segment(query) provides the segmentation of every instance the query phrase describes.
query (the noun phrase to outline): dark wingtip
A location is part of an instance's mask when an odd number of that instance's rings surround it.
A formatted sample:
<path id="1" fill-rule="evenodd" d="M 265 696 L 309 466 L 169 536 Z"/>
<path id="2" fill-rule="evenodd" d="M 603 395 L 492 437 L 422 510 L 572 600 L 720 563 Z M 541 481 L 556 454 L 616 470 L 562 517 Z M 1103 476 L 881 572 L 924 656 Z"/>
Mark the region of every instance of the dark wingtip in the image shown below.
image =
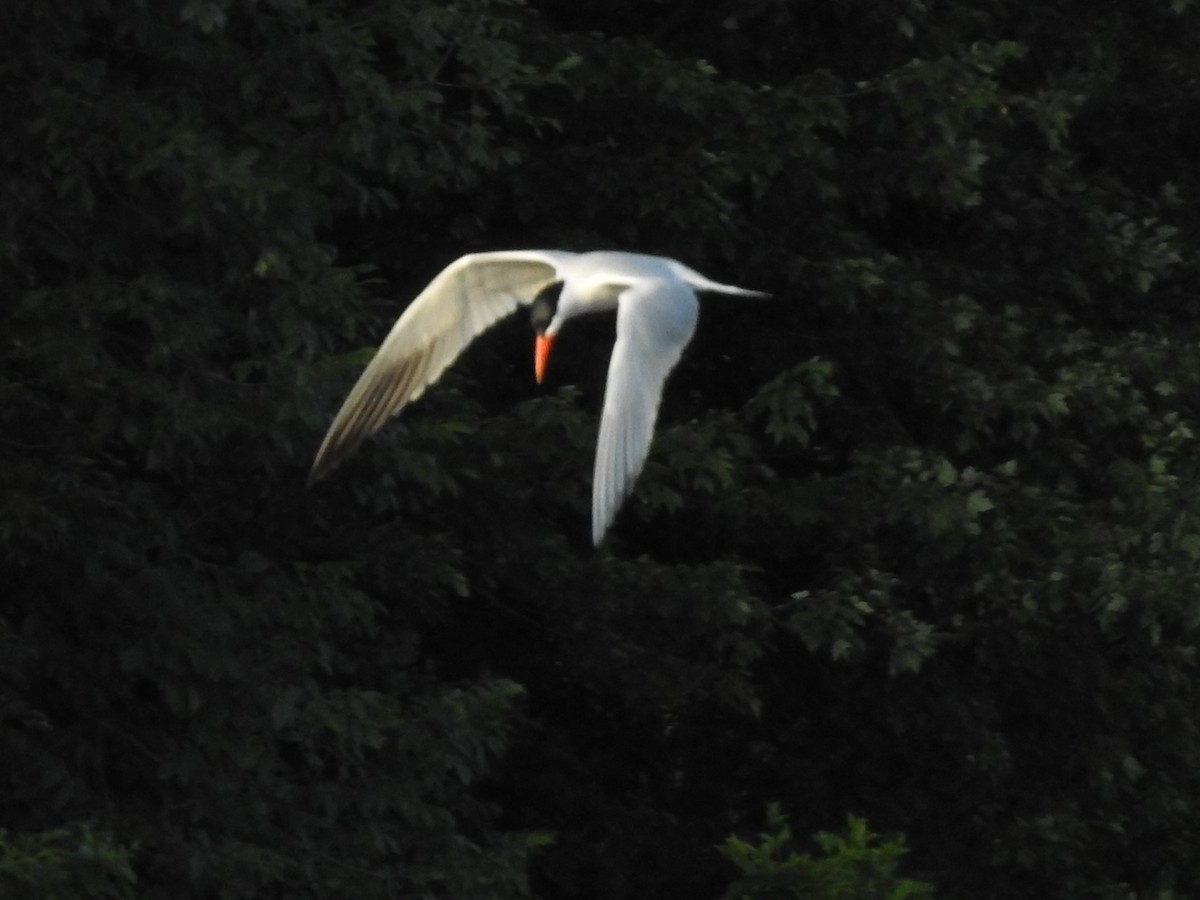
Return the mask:
<path id="1" fill-rule="evenodd" d="M 330 459 L 328 455 L 324 454 L 320 454 L 314 462 L 308 473 L 306 481 L 306 487 L 311 488 L 318 482 L 327 476 L 336 466 L 336 462 Z"/>
<path id="2" fill-rule="evenodd" d="M 307 478 L 307 486 L 311 486 L 325 478 L 340 466 L 359 446 L 363 442 L 364 436 L 360 434 L 348 436 L 344 433 L 340 433 L 326 443 L 318 453 Z"/>
<path id="3" fill-rule="evenodd" d="M 348 447 L 341 441 L 340 437 L 336 440 L 328 441 L 320 448 L 308 474 L 306 482 L 306 487 L 310 488 L 328 475 L 341 464 L 352 447 Z"/>
<path id="4" fill-rule="evenodd" d="M 323 466 L 319 468 L 315 464 L 310 470 L 307 477 L 305 486 L 310 489 L 327 474 L 327 467 Z"/>

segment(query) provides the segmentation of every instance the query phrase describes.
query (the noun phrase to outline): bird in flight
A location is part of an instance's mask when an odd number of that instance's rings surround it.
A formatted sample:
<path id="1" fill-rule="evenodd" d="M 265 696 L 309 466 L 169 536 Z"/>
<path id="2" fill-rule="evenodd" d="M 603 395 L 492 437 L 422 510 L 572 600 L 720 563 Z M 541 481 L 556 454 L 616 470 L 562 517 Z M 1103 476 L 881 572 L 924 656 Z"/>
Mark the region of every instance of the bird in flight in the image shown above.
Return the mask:
<path id="1" fill-rule="evenodd" d="M 592 540 L 598 546 L 646 460 L 666 378 L 694 333 L 698 312 L 697 291 L 761 298 L 769 294 L 715 282 L 673 259 L 626 252 L 603 251 L 580 253 L 551 250 L 514 250 L 463 255 L 440 272 L 401 315 L 343 403 L 318 450 L 309 477 L 310 485 L 328 473 L 393 415 L 424 392 L 480 333 L 524 305 L 529 307 L 535 334 L 535 378 L 541 383 L 553 341 L 566 321 L 578 315 L 617 309 L 617 335 L 610 362 L 595 459 L 592 512 Z"/>

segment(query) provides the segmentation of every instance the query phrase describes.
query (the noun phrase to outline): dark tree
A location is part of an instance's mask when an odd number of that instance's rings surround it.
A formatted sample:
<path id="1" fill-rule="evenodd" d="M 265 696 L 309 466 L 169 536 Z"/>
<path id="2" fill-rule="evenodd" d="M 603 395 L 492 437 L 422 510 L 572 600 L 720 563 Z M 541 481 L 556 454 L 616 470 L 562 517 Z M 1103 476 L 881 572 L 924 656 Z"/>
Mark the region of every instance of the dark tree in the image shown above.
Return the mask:
<path id="1" fill-rule="evenodd" d="M 914 877 L 951 897 L 1187 897 L 1200 880 L 1200 749 L 1195 682 L 1200 605 L 1198 195 L 1200 14 L 1190 2 L 1127 4 L 680 2 L 465 0 L 169 0 L 153 3 L 16 0 L 0 12 L 0 892 L 15 896 L 584 898 L 924 896 Z M 517 246 L 634 249 L 676 256 L 714 277 L 774 292 L 775 300 L 706 299 L 697 336 L 669 382 L 651 459 L 604 546 L 593 551 L 588 534 L 591 461 L 612 320 L 571 323 L 544 390 L 531 384 L 529 326 L 518 316 L 481 338 L 438 385 L 313 491 L 303 487 L 312 455 L 341 398 L 405 302 L 462 252 Z M 791 836 L 823 833 L 817 855 Z"/>

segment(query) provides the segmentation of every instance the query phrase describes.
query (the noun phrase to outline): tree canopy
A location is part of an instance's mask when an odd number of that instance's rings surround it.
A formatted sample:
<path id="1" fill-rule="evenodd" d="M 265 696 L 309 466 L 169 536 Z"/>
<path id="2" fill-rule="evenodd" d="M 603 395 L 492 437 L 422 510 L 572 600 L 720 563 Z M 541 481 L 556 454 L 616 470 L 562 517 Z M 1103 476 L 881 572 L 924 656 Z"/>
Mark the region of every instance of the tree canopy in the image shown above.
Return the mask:
<path id="1" fill-rule="evenodd" d="M 543 898 L 1188 897 L 1199 882 L 1200 403 L 1199 8 L 1190 0 L 1113 3 L 605 0 L 14 0 L 0 15 L 0 894 L 60 898 Z M 613 321 L 571 322 L 543 388 L 532 384 L 529 326 L 518 315 L 480 339 L 442 380 L 328 480 L 307 491 L 306 469 L 339 401 L 406 302 L 445 264 L 468 251 L 534 246 L 657 252 L 775 299 L 705 298 L 697 335 L 668 383 L 651 458 L 604 545 L 593 550 L 588 535 L 591 460 Z"/>

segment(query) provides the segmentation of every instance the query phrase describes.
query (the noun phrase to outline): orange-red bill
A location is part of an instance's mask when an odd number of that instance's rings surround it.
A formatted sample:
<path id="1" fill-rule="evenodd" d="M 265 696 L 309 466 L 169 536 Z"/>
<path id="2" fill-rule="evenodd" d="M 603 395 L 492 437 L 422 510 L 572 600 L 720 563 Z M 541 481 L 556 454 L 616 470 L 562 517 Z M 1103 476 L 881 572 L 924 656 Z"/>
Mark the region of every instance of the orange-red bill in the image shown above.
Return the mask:
<path id="1" fill-rule="evenodd" d="M 537 383 L 541 383 L 542 381 L 551 346 L 553 341 L 553 336 L 540 334 L 536 336 L 535 351 L 535 375 Z"/>

